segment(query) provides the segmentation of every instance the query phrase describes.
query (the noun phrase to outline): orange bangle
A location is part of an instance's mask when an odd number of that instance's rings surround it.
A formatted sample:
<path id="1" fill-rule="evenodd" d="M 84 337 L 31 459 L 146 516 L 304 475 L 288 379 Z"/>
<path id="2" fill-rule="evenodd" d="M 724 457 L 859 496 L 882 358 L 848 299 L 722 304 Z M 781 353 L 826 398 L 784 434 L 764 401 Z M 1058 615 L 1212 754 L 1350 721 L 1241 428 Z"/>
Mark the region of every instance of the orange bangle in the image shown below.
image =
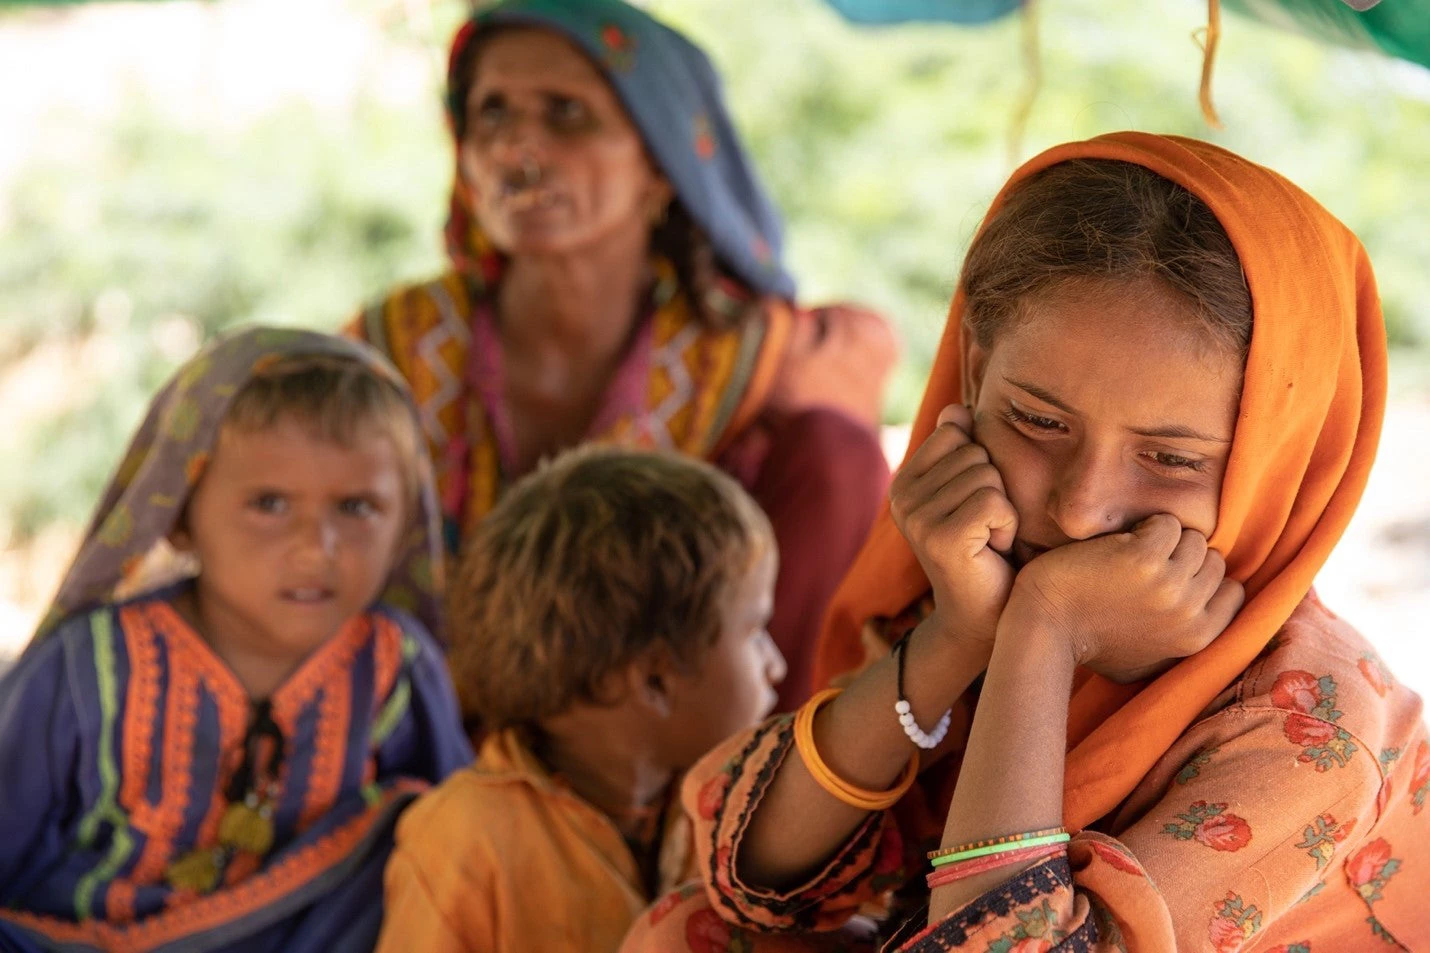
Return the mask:
<path id="1" fill-rule="evenodd" d="M 919 757 L 916 749 L 903 774 L 893 788 L 886 791 L 870 791 L 847 783 L 832 772 L 819 756 L 815 745 L 812 728 L 815 715 L 823 705 L 841 693 L 842 689 L 826 689 L 814 695 L 796 714 L 794 728 L 796 748 L 804 764 L 819 785 L 832 796 L 844 803 L 861 811 L 876 812 L 887 810 L 899 801 L 911 787 L 918 774 Z"/>

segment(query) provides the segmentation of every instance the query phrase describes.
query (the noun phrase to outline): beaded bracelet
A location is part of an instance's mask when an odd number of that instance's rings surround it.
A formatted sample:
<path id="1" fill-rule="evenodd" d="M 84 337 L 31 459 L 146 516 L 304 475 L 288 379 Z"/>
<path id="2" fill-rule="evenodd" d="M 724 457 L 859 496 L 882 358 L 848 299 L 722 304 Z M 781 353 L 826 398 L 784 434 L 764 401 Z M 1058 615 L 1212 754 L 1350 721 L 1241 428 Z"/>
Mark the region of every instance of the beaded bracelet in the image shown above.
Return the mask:
<path id="1" fill-rule="evenodd" d="M 1027 848 L 1052 844 L 1063 844 L 1069 841 L 1070 837 L 1066 832 L 1039 836 L 1031 836 L 998 844 L 993 844 L 946 854 L 930 858 L 931 866 L 938 868 L 963 861 Z"/>
<path id="2" fill-rule="evenodd" d="M 1065 833 L 1066 829 L 1061 826 L 985 839 L 929 852 L 926 856 L 930 860 L 984 847 L 1024 841 L 1033 838 Z"/>
<path id="3" fill-rule="evenodd" d="M 817 783 L 828 793 L 845 804 L 862 811 L 875 812 L 886 810 L 896 804 L 912 786 L 917 776 L 919 765 L 918 752 L 914 753 L 903 774 L 893 788 L 886 791 L 870 791 L 847 783 L 832 772 L 819 756 L 813 737 L 813 720 L 820 707 L 841 693 L 842 689 L 826 689 L 816 694 L 800 708 L 795 717 L 794 730 L 796 748 L 804 764 Z"/>
<path id="4" fill-rule="evenodd" d="M 919 748 L 927 750 L 935 748 L 944 740 L 951 723 L 951 709 L 945 711 L 931 732 L 925 733 L 917 724 L 904 691 L 904 674 L 907 642 L 913 636 L 911 631 L 898 641 L 891 650 L 897 657 L 897 699 L 894 707 L 896 715 L 909 739 Z"/>
<path id="5" fill-rule="evenodd" d="M 936 869 L 925 878 L 929 889 L 947 885 L 986 872 L 1022 863 L 1041 860 L 1066 853 L 1066 847 L 1060 843 L 1022 849 L 960 862 Z"/>

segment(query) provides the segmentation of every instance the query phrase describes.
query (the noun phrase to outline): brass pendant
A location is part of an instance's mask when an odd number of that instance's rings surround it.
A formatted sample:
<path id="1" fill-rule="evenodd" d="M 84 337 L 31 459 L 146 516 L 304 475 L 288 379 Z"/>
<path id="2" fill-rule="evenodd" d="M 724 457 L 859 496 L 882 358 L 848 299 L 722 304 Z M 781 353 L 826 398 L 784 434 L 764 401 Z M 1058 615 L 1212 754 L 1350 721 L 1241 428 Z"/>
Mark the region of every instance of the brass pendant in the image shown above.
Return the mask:
<path id="1" fill-rule="evenodd" d="M 274 840 L 274 828 L 269 807 L 266 803 L 260 804 L 255 797 L 251 796 L 242 803 L 231 804 L 222 816 L 218 832 L 219 842 L 227 847 L 261 856 L 265 855 L 271 848 Z"/>
<path id="2" fill-rule="evenodd" d="M 206 849 L 200 848 L 189 852 L 167 866 L 164 877 L 172 887 L 182 890 L 191 890 L 200 894 L 211 893 L 218 885 L 221 874 L 218 851 L 212 848 Z"/>

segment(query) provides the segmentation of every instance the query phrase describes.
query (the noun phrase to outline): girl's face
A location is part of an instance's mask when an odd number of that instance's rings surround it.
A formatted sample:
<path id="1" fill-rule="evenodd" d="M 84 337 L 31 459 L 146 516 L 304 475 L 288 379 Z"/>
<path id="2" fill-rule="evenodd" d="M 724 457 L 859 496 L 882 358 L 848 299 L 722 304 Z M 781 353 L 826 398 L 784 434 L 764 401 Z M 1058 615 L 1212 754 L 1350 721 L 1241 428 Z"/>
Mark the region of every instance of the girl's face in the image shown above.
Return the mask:
<path id="1" fill-rule="evenodd" d="M 467 97 L 464 135 L 459 151 L 462 173 L 474 191 L 479 223 L 498 248 L 509 254 L 558 254 L 584 248 L 619 233 L 646 234 L 655 209 L 667 203 L 672 192 L 647 157 L 643 141 L 612 88 L 591 61 L 560 35 L 537 28 L 498 33 L 482 50 Z"/>
<path id="2" fill-rule="evenodd" d="M 393 440 L 375 428 L 360 429 L 349 447 L 316 437 L 307 422 L 282 416 L 272 427 L 251 432 L 225 428 L 187 508 L 184 529 L 174 535 L 175 544 L 198 555 L 201 571 L 196 589 L 202 623 L 219 656 L 299 661 L 334 635 L 345 622 L 368 607 L 384 587 L 408 515 L 403 472 Z"/>
<path id="3" fill-rule="evenodd" d="M 1216 526 L 1221 486 L 1236 422 L 1243 369 L 1240 357 L 1211 342 L 1179 299 L 1160 287 L 1110 283 L 1054 293 L 1024 303 L 1023 315 L 1006 326 L 986 351 L 965 332 L 966 376 L 973 400 L 975 439 L 986 448 L 1020 520 L 1012 559 L 1018 567 L 1050 548 L 1108 533 L 1126 531 L 1148 516 L 1164 512 L 1209 537 Z"/>

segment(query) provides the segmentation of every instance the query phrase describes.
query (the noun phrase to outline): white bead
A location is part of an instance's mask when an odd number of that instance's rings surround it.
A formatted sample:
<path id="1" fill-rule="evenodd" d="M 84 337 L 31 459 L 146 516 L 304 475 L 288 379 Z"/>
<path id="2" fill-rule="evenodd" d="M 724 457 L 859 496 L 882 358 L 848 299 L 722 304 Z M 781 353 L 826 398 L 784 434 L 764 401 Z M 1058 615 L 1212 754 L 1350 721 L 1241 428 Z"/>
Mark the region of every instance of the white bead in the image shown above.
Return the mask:
<path id="1" fill-rule="evenodd" d="M 926 733 L 917 725 L 911 711 L 899 713 L 899 719 L 908 738 L 920 748 L 926 750 L 935 748 L 942 742 L 948 731 L 951 723 L 951 709 L 941 716 L 932 732 Z"/>
<path id="2" fill-rule="evenodd" d="M 899 699 L 894 706 L 897 713 L 902 715 L 911 711 L 911 705 L 907 700 Z"/>

